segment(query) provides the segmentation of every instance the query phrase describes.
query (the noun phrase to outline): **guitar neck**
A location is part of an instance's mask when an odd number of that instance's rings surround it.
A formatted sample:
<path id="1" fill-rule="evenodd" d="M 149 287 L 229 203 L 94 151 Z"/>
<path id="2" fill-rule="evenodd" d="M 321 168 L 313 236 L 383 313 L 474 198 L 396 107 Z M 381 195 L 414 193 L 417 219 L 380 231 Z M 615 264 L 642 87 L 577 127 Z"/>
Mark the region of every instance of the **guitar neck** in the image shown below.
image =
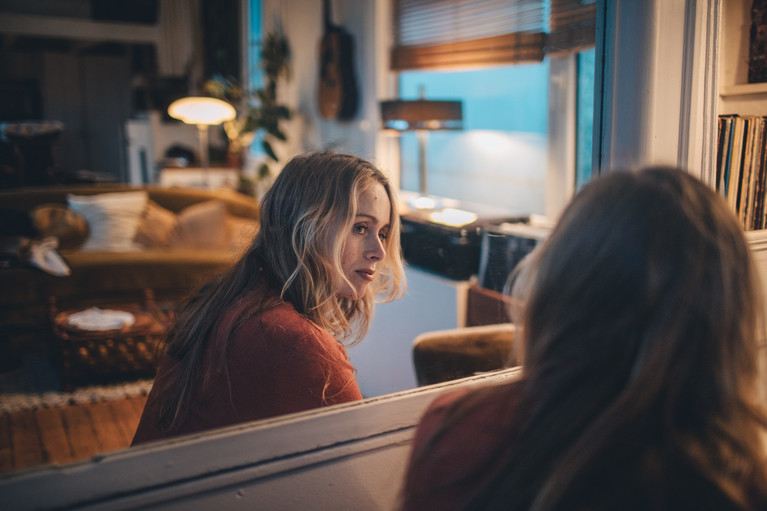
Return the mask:
<path id="1" fill-rule="evenodd" d="M 331 13 L 331 8 L 330 4 L 331 0 L 323 0 L 323 11 L 324 27 L 326 31 L 332 28 Z"/>

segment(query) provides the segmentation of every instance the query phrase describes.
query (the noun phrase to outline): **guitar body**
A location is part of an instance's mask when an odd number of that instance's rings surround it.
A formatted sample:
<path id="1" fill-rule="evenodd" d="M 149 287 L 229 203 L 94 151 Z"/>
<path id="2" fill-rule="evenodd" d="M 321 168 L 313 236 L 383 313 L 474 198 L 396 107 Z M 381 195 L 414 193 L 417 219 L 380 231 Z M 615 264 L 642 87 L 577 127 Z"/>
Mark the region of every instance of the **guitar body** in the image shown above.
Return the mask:
<path id="1" fill-rule="evenodd" d="M 320 114 L 325 118 L 345 120 L 354 117 L 358 104 L 358 93 L 353 66 L 354 51 L 352 36 L 340 26 L 331 25 L 330 18 L 328 0 L 324 0 L 325 14 L 325 30 L 320 45 L 320 73 L 318 91 L 318 102 Z"/>

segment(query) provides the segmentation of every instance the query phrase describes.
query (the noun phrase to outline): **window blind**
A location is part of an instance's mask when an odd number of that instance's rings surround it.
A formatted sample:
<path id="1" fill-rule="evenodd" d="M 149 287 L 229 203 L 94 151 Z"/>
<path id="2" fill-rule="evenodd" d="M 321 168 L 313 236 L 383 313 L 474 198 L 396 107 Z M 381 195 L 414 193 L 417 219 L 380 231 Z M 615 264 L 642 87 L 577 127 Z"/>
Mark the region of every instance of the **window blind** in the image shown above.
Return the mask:
<path id="1" fill-rule="evenodd" d="M 391 68 L 395 70 L 462 67 L 542 60 L 545 28 L 544 6 L 542 0 L 394 0 L 394 37 L 395 45 L 391 53 Z"/>
<path id="2" fill-rule="evenodd" d="M 595 42 L 596 8 L 596 0 L 551 0 L 550 17 L 550 32 L 547 38 L 545 52 L 552 55 L 567 53 L 594 46 Z"/>
<path id="3" fill-rule="evenodd" d="M 557 54 L 593 46 L 597 0 L 393 0 L 394 46 L 391 52 L 391 69 L 397 71 L 412 69 L 442 69 L 541 61 L 546 53 Z"/>

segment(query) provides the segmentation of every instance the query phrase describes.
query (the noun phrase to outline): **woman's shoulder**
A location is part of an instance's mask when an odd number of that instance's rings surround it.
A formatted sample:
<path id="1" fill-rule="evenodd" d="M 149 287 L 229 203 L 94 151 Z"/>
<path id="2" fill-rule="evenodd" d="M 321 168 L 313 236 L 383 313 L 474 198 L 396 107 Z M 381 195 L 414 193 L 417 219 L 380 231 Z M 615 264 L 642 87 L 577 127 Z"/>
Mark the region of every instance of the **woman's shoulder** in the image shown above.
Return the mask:
<path id="1" fill-rule="evenodd" d="M 470 477 L 471 474 L 491 474 L 504 454 L 513 446 L 513 432 L 519 420 L 518 407 L 521 393 L 516 383 L 511 383 L 446 393 L 434 400 L 419 423 L 414 440 L 405 488 L 405 509 L 421 509 L 431 507 L 435 509 L 461 509 L 484 482 L 486 476 Z"/>
<path id="2" fill-rule="evenodd" d="M 305 344 L 318 345 L 338 345 L 334 337 L 327 331 L 321 328 L 314 322 L 297 312 L 293 305 L 286 303 L 281 303 L 269 309 L 250 316 L 246 316 L 242 322 L 235 330 L 234 337 L 243 336 L 251 339 L 255 333 L 260 337 L 280 340 L 272 345 L 277 349 L 290 350 L 298 347 L 305 348 Z"/>
<path id="3" fill-rule="evenodd" d="M 329 333 L 322 329 L 315 323 L 303 315 L 296 311 L 295 307 L 289 303 L 281 303 L 261 313 L 260 321 L 267 327 L 279 330 L 305 332 L 321 332 L 330 335 Z"/>
<path id="4" fill-rule="evenodd" d="M 450 423 L 451 429 L 444 434 L 459 435 L 464 432 L 479 431 L 502 434 L 513 423 L 519 420 L 516 410 L 521 394 L 518 383 L 513 382 L 497 385 L 491 385 L 474 389 L 464 389 L 447 392 L 437 397 L 428 407 L 419 425 L 419 436 L 426 437 L 431 436 L 434 430 L 440 429 L 443 422 Z"/>

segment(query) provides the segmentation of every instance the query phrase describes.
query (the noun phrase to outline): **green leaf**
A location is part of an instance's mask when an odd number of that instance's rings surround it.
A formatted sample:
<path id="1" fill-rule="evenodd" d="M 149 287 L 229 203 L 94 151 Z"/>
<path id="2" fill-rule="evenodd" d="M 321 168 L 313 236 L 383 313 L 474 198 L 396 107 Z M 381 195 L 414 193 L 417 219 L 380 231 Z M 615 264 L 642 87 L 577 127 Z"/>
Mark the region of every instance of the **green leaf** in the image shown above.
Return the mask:
<path id="1" fill-rule="evenodd" d="M 267 155 L 271 158 L 276 162 L 279 161 L 271 146 L 271 145 L 268 141 L 264 140 L 262 142 L 262 146 Z"/>
<path id="2" fill-rule="evenodd" d="M 282 105 L 277 105 L 275 108 L 275 115 L 282 118 L 289 119 L 290 119 L 291 115 L 290 111 L 286 106 Z"/>
<path id="3" fill-rule="evenodd" d="M 287 139 L 285 134 L 284 134 L 278 127 L 272 131 L 269 131 L 270 134 L 276 138 L 281 141 L 286 141 Z"/>
<path id="4" fill-rule="evenodd" d="M 269 176 L 270 175 L 270 171 L 269 167 L 266 163 L 262 163 L 259 167 L 258 169 L 258 173 L 259 179 L 263 179 Z"/>

